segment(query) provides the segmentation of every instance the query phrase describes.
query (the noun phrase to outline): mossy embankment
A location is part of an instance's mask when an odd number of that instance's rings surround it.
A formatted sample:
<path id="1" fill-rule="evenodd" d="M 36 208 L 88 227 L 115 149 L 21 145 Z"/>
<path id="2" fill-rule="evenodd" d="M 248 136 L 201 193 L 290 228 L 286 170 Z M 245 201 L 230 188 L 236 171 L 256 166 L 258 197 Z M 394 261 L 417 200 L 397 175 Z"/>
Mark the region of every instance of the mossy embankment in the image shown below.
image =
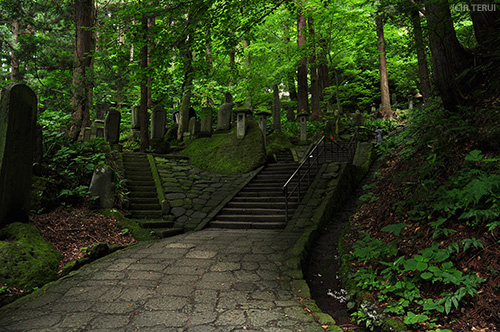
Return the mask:
<path id="1" fill-rule="evenodd" d="M 41 286 L 58 278 L 58 265 L 62 255 L 50 244 L 45 241 L 36 227 L 32 225 L 23 223 L 13 223 L 0 230 L 0 283 L 13 287 L 29 291 Z"/>
<path id="2" fill-rule="evenodd" d="M 245 174 L 266 163 L 266 152 L 262 133 L 256 122 L 252 120 L 248 122 L 245 138 L 239 139 L 236 136 L 236 130 L 234 129 L 227 133 L 219 133 L 215 134 L 211 137 L 196 139 L 189 143 L 186 148 L 179 153 L 179 155 L 189 157 L 192 164 L 200 168 L 214 173 L 223 174 Z"/>

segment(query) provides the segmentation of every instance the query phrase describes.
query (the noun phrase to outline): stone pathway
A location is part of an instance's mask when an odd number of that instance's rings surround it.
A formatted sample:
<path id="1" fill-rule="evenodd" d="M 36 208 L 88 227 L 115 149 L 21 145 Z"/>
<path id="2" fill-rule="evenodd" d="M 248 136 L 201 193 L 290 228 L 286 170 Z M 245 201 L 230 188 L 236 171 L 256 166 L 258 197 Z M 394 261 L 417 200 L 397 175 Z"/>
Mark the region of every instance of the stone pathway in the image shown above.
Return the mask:
<path id="1" fill-rule="evenodd" d="M 204 331 L 309 331 L 325 331 L 292 295 L 289 274 L 293 274 L 285 264 L 290 255 L 289 250 L 298 238 L 295 234 L 272 230 L 237 230 L 207 229 L 199 232 L 184 234 L 153 242 L 140 244 L 127 250 L 111 255 L 85 267 L 72 275 L 47 286 L 34 300 L 24 299 L 13 308 L 4 307 L 0 313 L 0 331 Z"/>

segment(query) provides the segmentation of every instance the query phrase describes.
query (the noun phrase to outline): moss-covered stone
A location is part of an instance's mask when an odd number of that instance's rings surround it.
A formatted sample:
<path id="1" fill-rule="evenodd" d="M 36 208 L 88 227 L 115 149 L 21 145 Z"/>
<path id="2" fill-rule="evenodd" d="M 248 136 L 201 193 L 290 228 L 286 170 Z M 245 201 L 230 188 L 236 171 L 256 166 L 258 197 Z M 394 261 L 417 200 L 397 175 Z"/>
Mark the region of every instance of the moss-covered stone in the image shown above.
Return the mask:
<path id="1" fill-rule="evenodd" d="M 131 232 L 133 237 L 138 241 L 145 241 L 153 239 L 149 231 L 145 230 L 138 225 L 134 220 L 127 218 L 116 209 L 102 209 L 98 211 L 105 216 L 114 216 L 115 218 L 122 227 L 127 229 Z"/>
<path id="2" fill-rule="evenodd" d="M 53 246 L 45 241 L 36 227 L 32 225 L 23 223 L 12 223 L 0 231 L 0 282 L 9 286 L 29 290 L 41 286 L 58 278 L 57 272 L 58 268 L 58 264 L 62 256 Z"/>
<path id="3" fill-rule="evenodd" d="M 246 136 L 241 139 L 237 139 L 235 129 L 228 133 L 215 134 L 211 137 L 197 139 L 191 142 L 184 150 L 180 152 L 180 155 L 189 157 L 192 164 L 202 169 L 207 170 L 213 173 L 226 174 L 240 174 L 247 173 L 266 163 L 266 156 L 262 133 L 260 129 L 255 121 L 250 121 L 248 125 Z"/>

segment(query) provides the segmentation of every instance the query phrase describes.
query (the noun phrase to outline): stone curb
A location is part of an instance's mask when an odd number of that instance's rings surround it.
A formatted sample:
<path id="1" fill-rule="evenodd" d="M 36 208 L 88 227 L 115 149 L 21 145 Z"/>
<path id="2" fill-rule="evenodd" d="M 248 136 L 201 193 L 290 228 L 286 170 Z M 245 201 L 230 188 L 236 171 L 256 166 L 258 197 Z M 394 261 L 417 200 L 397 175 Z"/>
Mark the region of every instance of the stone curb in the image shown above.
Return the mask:
<path id="1" fill-rule="evenodd" d="M 289 258 L 286 263 L 289 269 L 286 273 L 290 280 L 291 292 L 299 301 L 303 305 L 305 310 L 309 311 L 317 320 L 322 325 L 328 325 L 326 331 L 342 332 L 343 331 L 329 314 L 324 313 L 317 305 L 315 300 L 311 299 L 310 289 L 305 279 L 304 279 L 302 270 L 311 247 L 320 234 L 320 227 L 328 221 L 332 214 L 334 209 L 342 203 L 367 173 L 370 166 L 373 160 L 373 152 L 370 145 L 360 143 L 357 147 L 353 164 L 339 163 L 340 168 L 336 177 L 329 182 L 328 187 L 328 192 L 314 212 L 309 224 L 307 228 L 303 230 L 301 235 L 289 252 Z M 326 164 L 324 164 L 314 179 L 308 191 L 299 205 L 307 205 L 308 201 L 312 196 L 317 185 L 322 180 L 322 176 L 327 169 Z M 289 232 L 294 232 L 294 227 L 290 226 L 285 230 Z M 298 216 L 294 214 L 293 220 Z M 354 181 L 355 185 L 351 185 Z"/>

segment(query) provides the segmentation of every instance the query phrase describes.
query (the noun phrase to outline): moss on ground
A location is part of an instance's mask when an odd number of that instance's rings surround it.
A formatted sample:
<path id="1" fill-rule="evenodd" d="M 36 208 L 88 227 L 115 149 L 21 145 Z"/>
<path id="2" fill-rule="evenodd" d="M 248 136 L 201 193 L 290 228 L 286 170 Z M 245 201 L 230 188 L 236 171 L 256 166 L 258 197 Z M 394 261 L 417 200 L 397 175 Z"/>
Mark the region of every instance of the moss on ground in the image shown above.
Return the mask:
<path id="1" fill-rule="evenodd" d="M 131 232 L 133 238 L 139 241 L 145 241 L 152 240 L 153 238 L 150 232 L 140 227 L 138 223 L 132 219 L 127 218 L 121 213 L 115 209 L 102 209 L 98 211 L 105 216 L 110 217 L 108 216 L 113 216 L 121 226 Z"/>
<path id="2" fill-rule="evenodd" d="M 188 145 L 179 155 L 189 157 L 192 164 L 200 168 L 213 173 L 224 174 L 245 174 L 266 163 L 266 155 L 264 145 L 262 132 L 255 121 L 250 121 L 247 128 L 247 134 L 243 139 L 237 139 L 235 129 L 227 133 L 215 134 L 211 137 L 205 138 L 200 138 L 192 141 Z"/>
<path id="3" fill-rule="evenodd" d="M 270 156 L 286 149 L 290 149 L 294 147 L 293 145 L 288 138 L 283 132 L 274 132 L 266 137 L 266 146 L 267 154 Z"/>
<path id="4" fill-rule="evenodd" d="M 32 225 L 23 223 L 13 223 L 0 230 L 0 282 L 11 287 L 23 289 L 30 291 L 35 288 L 41 286 L 58 278 L 58 263 L 62 259 L 62 255 L 50 244 L 45 241 L 36 227 Z"/>

